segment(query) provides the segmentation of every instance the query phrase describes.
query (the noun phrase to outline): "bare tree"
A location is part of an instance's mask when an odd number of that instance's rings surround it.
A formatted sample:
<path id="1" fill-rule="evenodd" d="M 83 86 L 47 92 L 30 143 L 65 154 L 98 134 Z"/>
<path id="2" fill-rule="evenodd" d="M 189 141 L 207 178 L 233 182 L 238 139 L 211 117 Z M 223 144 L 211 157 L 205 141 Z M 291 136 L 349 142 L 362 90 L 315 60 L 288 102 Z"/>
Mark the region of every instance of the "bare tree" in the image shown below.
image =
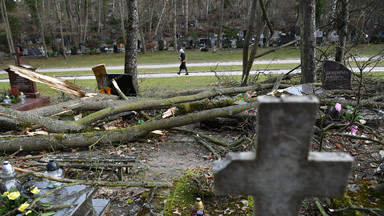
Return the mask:
<path id="1" fill-rule="evenodd" d="M 45 38 L 45 33 L 43 19 L 42 19 L 40 14 L 40 10 L 38 6 L 38 2 L 39 1 L 35 0 L 35 6 L 36 12 L 38 19 L 41 35 L 43 43 L 43 47 L 45 52 L 45 58 L 48 59 L 48 52 L 46 43 Z M 43 15 L 44 13 L 44 0 L 41 0 L 41 4 L 42 8 L 41 9 Z"/>
<path id="2" fill-rule="evenodd" d="M 137 68 L 137 46 L 138 24 L 138 13 L 137 0 L 127 0 L 127 4 L 128 20 L 126 32 L 127 32 L 127 42 L 125 52 L 125 64 L 124 73 L 132 75 L 132 85 L 134 89 L 135 87 L 135 92 L 138 92 Z"/>
<path id="3" fill-rule="evenodd" d="M 316 75 L 315 71 L 316 67 L 316 63 L 315 59 L 316 55 L 316 40 L 315 33 L 316 29 L 315 22 L 315 10 L 316 0 L 300 0 L 301 16 L 301 36 L 302 40 L 301 51 L 301 83 L 312 83 L 316 81 Z"/>
<path id="4" fill-rule="evenodd" d="M 6 32 L 7 40 L 10 52 L 12 53 L 15 52 L 14 47 L 12 36 L 12 32 L 11 31 L 9 22 L 8 17 L 7 9 L 6 7 L 5 0 L 1 0 L 0 5 L 2 17 L 5 24 L 5 28 Z"/>
<path id="5" fill-rule="evenodd" d="M 173 52 L 175 53 L 178 53 L 177 46 L 177 3 L 176 5 L 177 1 L 178 0 L 173 0 L 173 36 L 174 48 Z"/>
<path id="6" fill-rule="evenodd" d="M 264 8 L 264 0 L 252 0 L 251 5 L 249 10 L 248 23 L 248 27 L 245 39 L 244 38 L 243 55 L 243 69 L 241 85 L 243 86 L 247 85 L 247 83 L 249 75 L 251 69 L 258 49 L 258 42 L 257 38 L 260 38 L 260 36 L 264 27 L 264 20 L 262 14 L 262 10 L 260 9 Z M 253 45 L 250 54 L 249 51 L 249 46 L 250 40 L 253 34 L 254 26 L 254 22 L 257 21 L 256 24 L 256 34 L 254 35 L 255 41 Z"/>
<path id="7" fill-rule="evenodd" d="M 184 0 L 184 31 L 185 29 L 184 34 L 186 38 L 188 35 L 188 24 L 189 26 L 188 22 L 189 16 L 188 5 L 188 3 L 189 5 L 188 0 Z"/>
<path id="8" fill-rule="evenodd" d="M 159 20 L 156 26 L 154 33 L 154 37 L 156 37 L 158 32 L 159 27 L 162 21 L 163 16 L 167 5 L 168 0 L 164 0 L 163 7 L 160 15 Z"/>
<path id="9" fill-rule="evenodd" d="M 124 24 L 125 16 L 124 9 L 126 5 L 125 3 L 124 5 L 124 0 L 119 0 L 120 14 L 120 21 L 121 27 L 122 39 L 124 46 L 127 43 L 126 38 L 125 28 Z"/>
<path id="10" fill-rule="evenodd" d="M 61 0 L 57 0 L 55 1 L 56 9 L 56 13 L 59 24 L 60 34 L 61 40 L 61 44 L 63 51 L 63 53 L 62 53 L 65 59 L 67 59 L 66 50 L 65 42 L 64 40 L 63 27 L 62 20 L 61 3 L 62 3 Z"/>
<path id="11" fill-rule="evenodd" d="M 342 63 L 344 59 L 345 55 L 346 46 L 347 38 L 347 33 L 349 22 L 349 10 L 348 6 L 349 4 L 349 0 L 338 0 L 337 5 L 338 12 L 337 21 L 339 32 L 339 37 L 338 46 L 336 47 L 335 60 L 336 61 L 340 63 Z"/>
<path id="12" fill-rule="evenodd" d="M 218 26 L 219 24 L 218 37 L 217 41 L 218 45 L 218 48 L 221 49 L 222 45 L 221 47 L 222 39 L 221 41 L 222 33 L 223 18 L 224 10 L 224 0 L 219 0 L 219 22 Z"/>

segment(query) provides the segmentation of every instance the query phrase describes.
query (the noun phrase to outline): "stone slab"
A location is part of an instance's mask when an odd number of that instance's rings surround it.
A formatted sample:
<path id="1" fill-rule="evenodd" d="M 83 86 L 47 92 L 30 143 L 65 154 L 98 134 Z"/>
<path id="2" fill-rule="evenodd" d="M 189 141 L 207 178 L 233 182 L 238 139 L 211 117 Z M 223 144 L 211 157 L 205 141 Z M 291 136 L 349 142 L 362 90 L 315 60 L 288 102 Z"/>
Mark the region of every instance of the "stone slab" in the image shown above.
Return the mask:
<path id="1" fill-rule="evenodd" d="M 12 104 L 10 108 L 15 109 L 19 111 L 25 111 L 42 107 L 49 104 L 50 102 L 50 97 L 48 96 L 41 96 L 37 98 L 26 98 L 25 104 L 20 102 L 16 104 Z"/>
<path id="2" fill-rule="evenodd" d="M 103 216 L 104 216 L 107 211 L 109 210 L 110 204 L 110 200 L 106 199 L 92 199 L 92 201 L 95 213 L 92 215 Z"/>
<path id="3" fill-rule="evenodd" d="M 351 89 L 351 71 L 343 65 L 337 62 L 333 61 L 326 60 L 323 62 L 322 81 L 322 86 L 323 88 L 328 90 L 339 89 Z"/>
<path id="4" fill-rule="evenodd" d="M 92 206 L 92 197 L 96 190 L 96 189 L 90 186 L 82 185 L 76 185 L 72 186 L 66 187 L 51 194 L 46 197 L 42 198 L 40 201 L 44 203 L 49 203 L 53 205 L 60 205 L 71 204 L 75 203 L 79 205 L 75 206 L 77 207 L 61 209 L 56 211 L 55 216 L 77 216 L 82 215 L 87 216 L 93 211 Z M 39 189 L 41 194 L 43 194 L 50 190 L 47 187 L 47 182 L 43 181 L 41 182 L 36 182 L 36 185 Z"/>

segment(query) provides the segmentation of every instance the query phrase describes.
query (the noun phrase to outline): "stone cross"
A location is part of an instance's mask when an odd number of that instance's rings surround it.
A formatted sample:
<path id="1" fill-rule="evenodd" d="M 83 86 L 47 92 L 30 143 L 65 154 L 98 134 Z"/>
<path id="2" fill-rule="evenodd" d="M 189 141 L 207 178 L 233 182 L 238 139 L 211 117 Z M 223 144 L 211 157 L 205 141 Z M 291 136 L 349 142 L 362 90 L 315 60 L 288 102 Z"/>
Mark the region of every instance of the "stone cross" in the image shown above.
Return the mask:
<path id="1" fill-rule="evenodd" d="M 20 52 L 20 47 L 16 47 L 16 51 L 13 53 L 11 54 L 16 56 L 16 65 L 20 66 L 21 65 L 22 65 L 21 55 L 22 57 L 24 54 L 24 52 Z"/>
<path id="2" fill-rule="evenodd" d="M 342 197 L 344 192 L 352 165 L 354 159 L 347 153 L 331 153 L 309 152 L 316 110 L 318 109 L 318 99 L 310 96 L 300 97 L 296 96 L 281 98 L 263 96 L 258 98 L 258 104 L 257 149 L 256 154 L 251 152 L 231 153 L 222 161 L 216 161 L 213 167 L 215 190 L 217 194 L 242 195 L 252 195 L 254 199 L 254 216 L 298 216 L 301 207 L 302 201 L 305 197 Z"/>

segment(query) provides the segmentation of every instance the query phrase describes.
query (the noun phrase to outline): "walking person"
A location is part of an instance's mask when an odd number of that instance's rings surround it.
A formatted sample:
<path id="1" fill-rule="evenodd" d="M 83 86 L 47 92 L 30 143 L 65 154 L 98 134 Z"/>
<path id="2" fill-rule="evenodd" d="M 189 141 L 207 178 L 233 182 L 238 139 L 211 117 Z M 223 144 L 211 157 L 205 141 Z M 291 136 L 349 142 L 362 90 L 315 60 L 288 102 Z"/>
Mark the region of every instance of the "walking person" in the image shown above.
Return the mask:
<path id="1" fill-rule="evenodd" d="M 179 59 L 181 59 L 181 65 L 179 67 L 179 72 L 177 73 L 179 76 L 183 68 L 184 70 L 185 68 L 186 74 L 184 75 L 189 75 L 188 72 L 188 70 L 186 66 L 186 60 L 185 53 L 183 49 L 180 49 L 179 52 L 180 52 L 180 56 Z"/>

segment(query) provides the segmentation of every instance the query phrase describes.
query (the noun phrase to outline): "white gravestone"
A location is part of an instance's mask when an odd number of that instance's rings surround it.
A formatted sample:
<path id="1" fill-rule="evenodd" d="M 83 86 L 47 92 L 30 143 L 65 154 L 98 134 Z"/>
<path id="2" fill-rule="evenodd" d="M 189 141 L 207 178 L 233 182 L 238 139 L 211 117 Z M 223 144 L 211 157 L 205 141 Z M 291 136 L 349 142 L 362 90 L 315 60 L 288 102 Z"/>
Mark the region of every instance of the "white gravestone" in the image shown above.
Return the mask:
<path id="1" fill-rule="evenodd" d="M 347 153 L 331 153 L 309 152 L 315 118 L 315 114 L 318 108 L 318 99 L 314 97 L 293 97 L 278 98 L 266 97 L 259 97 L 257 137 L 257 152 L 230 153 L 223 161 L 217 161 L 213 166 L 215 189 L 216 194 L 241 195 L 252 195 L 254 199 L 254 216 L 298 216 L 301 207 L 302 201 L 305 197 L 342 197 L 344 192 L 352 165 L 354 159 Z"/>

